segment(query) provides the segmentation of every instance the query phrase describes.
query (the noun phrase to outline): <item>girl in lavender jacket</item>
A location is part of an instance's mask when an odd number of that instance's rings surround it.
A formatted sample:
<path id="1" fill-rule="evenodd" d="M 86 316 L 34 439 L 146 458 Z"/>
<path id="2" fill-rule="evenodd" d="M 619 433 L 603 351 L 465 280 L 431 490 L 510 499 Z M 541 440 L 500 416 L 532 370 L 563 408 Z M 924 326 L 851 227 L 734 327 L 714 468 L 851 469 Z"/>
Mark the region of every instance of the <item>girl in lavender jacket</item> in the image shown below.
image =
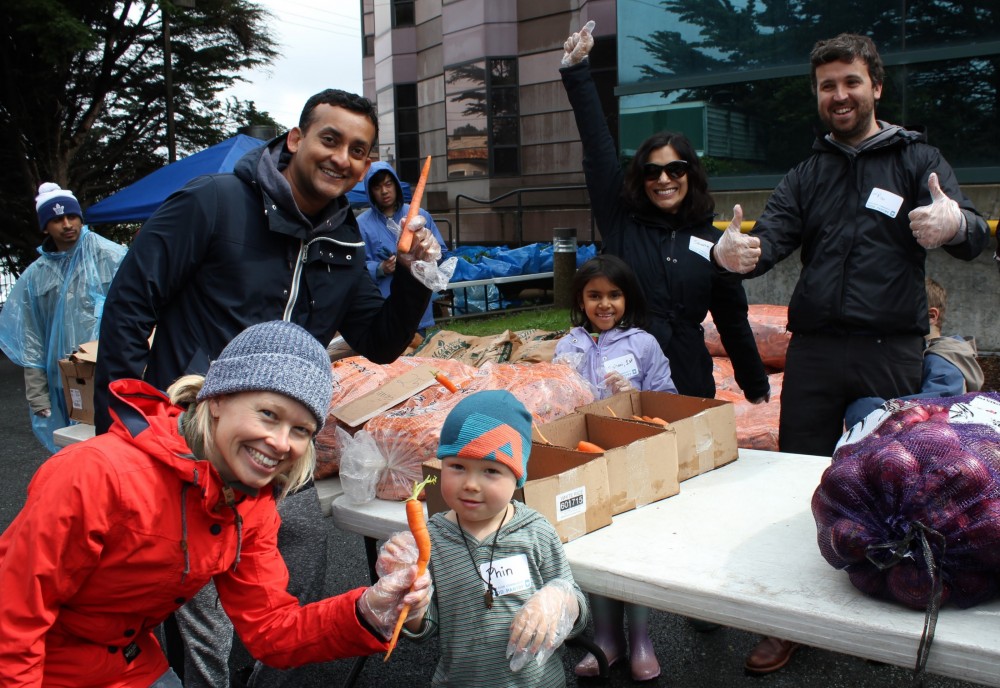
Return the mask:
<path id="1" fill-rule="evenodd" d="M 671 378 L 670 364 L 655 338 L 641 327 L 645 318 L 646 307 L 644 298 L 634 273 L 619 257 L 601 254 L 580 267 L 574 278 L 571 320 L 574 326 L 557 344 L 554 358 L 574 365 L 583 377 L 595 385 L 599 399 L 628 390 L 678 392 Z"/>
<path id="2" fill-rule="evenodd" d="M 628 390 L 678 392 L 671 378 L 670 364 L 654 337 L 639 327 L 644 320 L 646 304 L 635 274 L 620 258 L 610 255 L 600 255 L 581 266 L 574 277 L 571 319 L 575 327 L 557 343 L 554 358 L 575 366 L 580 373 L 596 387 L 599 399 Z M 609 663 L 614 664 L 625 657 L 627 648 L 633 680 L 645 681 L 658 677 L 660 669 L 648 631 L 648 608 L 591 594 L 595 628 L 595 641 L 604 651 Z M 575 673 L 580 676 L 597 676 L 597 660 L 589 653 L 576 667 Z M 628 641 L 626 645 L 624 619 L 628 614 Z"/>

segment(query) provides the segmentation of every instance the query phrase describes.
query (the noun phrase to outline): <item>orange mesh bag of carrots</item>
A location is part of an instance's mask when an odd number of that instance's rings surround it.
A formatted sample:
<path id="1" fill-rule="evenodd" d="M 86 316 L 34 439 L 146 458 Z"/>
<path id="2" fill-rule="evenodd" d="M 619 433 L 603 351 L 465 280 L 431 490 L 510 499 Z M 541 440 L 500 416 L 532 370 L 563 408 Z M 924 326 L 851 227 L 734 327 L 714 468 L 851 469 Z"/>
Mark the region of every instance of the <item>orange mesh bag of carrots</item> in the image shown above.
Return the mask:
<path id="1" fill-rule="evenodd" d="M 758 350 L 765 366 L 772 370 L 784 370 L 786 352 L 791 335 L 787 330 L 787 306 L 752 304 L 749 308 L 748 318 Z M 710 313 L 702 324 L 705 331 L 705 341 L 711 356 L 728 356 Z"/>
<path id="2" fill-rule="evenodd" d="M 387 463 L 376 489 L 376 496 L 383 499 L 404 499 L 422 472 L 421 463 L 436 455 L 441 428 L 448 413 L 465 396 L 474 392 L 489 389 L 504 389 L 510 391 L 542 423 L 570 413 L 577 407 L 595 400 L 590 387 L 572 367 L 559 364 L 538 363 L 529 365 L 487 364 L 463 381 L 457 393 L 448 392 L 443 386 L 437 385 L 416 394 L 397 408 L 372 419 L 364 426 L 374 439 Z M 435 366 L 446 362 L 435 359 Z"/>
<path id="3" fill-rule="evenodd" d="M 738 446 L 742 448 L 772 451 L 778 451 L 778 434 L 780 410 L 780 397 L 783 378 L 783 373 L 773 373 L 768 376 L 770 385 L 771 399 L 769 403 L 755 405 L 746 400 L 742 392 L 736 387 L 732 390 L 721 390 L 717 392 L 716 399 L 733 402 Z"/>
<path id="4" fill-rule="evenodd" d="M 435 370 L 451 382 L 459 384 L 473 373 L 471 368 L 457 361 L 448 361 L 404 356 L 387 365 L 376 364 L 361 356 L 355 356 L 337 361 L 332 365 L 334 388 L 330 409 L 346 404 L 380 387 L 390 380 L 422 364 L 433 365 Z M 314 478 L 319 479 L 338 474 L 339 470 L 340 441 L 336 429 L 340 428 L 352 435 L 361 428 L 347 426 L 328 413 L 326 425 L 315 438 L 317 462 Z"/>

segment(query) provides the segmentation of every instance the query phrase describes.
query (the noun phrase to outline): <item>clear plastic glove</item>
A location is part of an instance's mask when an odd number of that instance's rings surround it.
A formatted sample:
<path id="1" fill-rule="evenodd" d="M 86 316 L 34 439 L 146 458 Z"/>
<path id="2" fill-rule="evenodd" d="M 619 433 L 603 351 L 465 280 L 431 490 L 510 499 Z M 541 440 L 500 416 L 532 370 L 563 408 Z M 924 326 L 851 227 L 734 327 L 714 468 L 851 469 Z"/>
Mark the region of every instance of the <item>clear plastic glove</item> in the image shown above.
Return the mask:
<path id="1" fill-rule="evenodd" d="M 380 549 L 375 569 L 378 576 L 381 577 L 393 574 L 416 564 L 419 552 L 412 533 L 408 531 L 401 531 L 394 534 L 384 543 Z"/>
<path id="2" fill-rule="evenodd" d="M 742 234 L 741 229 L 743 215 L 741 206 L 738 204 L 733 207 L 733 219 L 714 248 L 712 254 L 717 264 L 729 272 L 744 274 L 753 270 L 756 266 L 761 254 L 759 238 Z"/>
<path id="3" fill-rule="evenodd" d="M 570 35 L 564 43 L 564 54 L 561 60 L 561 65 L 564 67 L 577 64 L 587 57 L 594 44 L 594 40 L 592 33 L 597 24 L 592 20 L 587 22 L 581 30 Z"/>
<path id="4" fill-rule="evenodd" d="M 533 657 L 539 665 L 543 664 L 567 638 L 579 614 L 579 607 L 573 586 L 567 581 L 557 579 L 547 584 L 533 595 L 516 614 L 511 625 L 511 632 L 506 653 L 512 671 L 517 672 Z"/>
<path id="5" fill-rule="evenodd" d="M 951 241 L 961 229 L 963 222 L 963 216 L 957 202 L 946 195 L 941 188 L 937 174 L 932 172 L 927 180 L 932 200 L 930 205 L 919 207 L 909 212 L 910 228 L 917 242 L 926 249 L 937 248 Z"/>
<path id="6" fill-rule="evenodd" d="M 417 578 L 417 565 L 407 565 L 395 560 L 397 554 L 387 554 L 384 566 L 393 570 L 380 578 L 377 583 L 369 587 L 358 600 L 358 610 L 370 626 L 386 639 L 390 637 L 404 605 L 410 606 L 406 619 L 415 618 L 423 614 L 431 599 L 432 589 L 430 574 L 426 572 Z M 385 545 L 378 558 L 383 559 Z"/>
<path id="7" fill-rule="evenodd" d="M 401 231 L 410 232 L 414 234 L 409 252 L 397 254 L 397 262 L 401 262 L 406 265 L 419 260 L 430 261 L 439 261 L 442 254 L 440 246 L 432 232 L 425 227 L 427 221 L 423 216 L 418 214 L 410 223 L 403 227 Z"/>
<path id="8" fill-rule="evenodd" d="M 631 382 L 617 371 L 612 371 L 607 373 L 604 379 L 604 383 L 610 394 L 616 394 L 631 391 L 635 389 Z"/>
<path id="9" fill-rule="evenodd" d="M 51 417 L 51 409 L 47 408 L 46 409 L 42 409 L 36 412 L 35 415 L 41 418 L 47 418 Z"/>
<path id="10" fill-rule="evenodd" d="M 458 257 L 452 257 L 439 264 L 434 261 L 416 261 L 411 264 L 410 271 L 417 280 L 432 291 L 440 291 L 446 288 L 454 273 L 458 263 Z"/>

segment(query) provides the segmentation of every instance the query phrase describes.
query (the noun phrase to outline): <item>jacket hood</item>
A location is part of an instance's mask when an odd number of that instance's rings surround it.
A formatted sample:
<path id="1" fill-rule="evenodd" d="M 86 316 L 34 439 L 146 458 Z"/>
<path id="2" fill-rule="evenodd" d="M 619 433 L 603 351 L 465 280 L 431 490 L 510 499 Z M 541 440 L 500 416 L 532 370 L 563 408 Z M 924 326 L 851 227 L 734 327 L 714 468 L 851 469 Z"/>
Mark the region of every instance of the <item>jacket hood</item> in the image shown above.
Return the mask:
<path id="1" fill-rule="evenodd" d="M 367 199 L 372 210 L 381 212 L 379 207 L 375 202 L 371 192 L 371 183 L 375 175 L 383 171 L 388 172 L 391 176 L 395 183 L 397 196 L 397 207 L 393 214 L 399 210 L 405 204 L 402 189 L 398 175 L 394 168 L 389 164 L 383 161 L 375 161 L 370 167 L 364 178 L 364 187 Z"/>
<path id="2" fill-rule="evenodd" d="M 55 243 L 51 237 L 46 235 L 41 244 L 36 247 L 36 252 L 41 256 L 45 257 L 60 258 L 68 256 L 72 254 L 77 246 L 79 246 L 85 235 L 90 233 L 89 227 L 83 224 L 78 239 L 70 249 L 66 251 L 59 251 Z"/>
<path id="3" fill-rule="evenodd" d="M 876 134 L 862 142 L 857 148 L 839 142 L 829 133 L 818 136 L 813 145 L 813 150 L 830 152 L 832 150 L 838 150 L 850 155 L 855 155 L 869 150 L 898 145 L 909 145 L 913 143 L 926 142 L 926 136 L 921 132 L 904 129 L 905 128 L 878 119 L 880 131 Z"/>

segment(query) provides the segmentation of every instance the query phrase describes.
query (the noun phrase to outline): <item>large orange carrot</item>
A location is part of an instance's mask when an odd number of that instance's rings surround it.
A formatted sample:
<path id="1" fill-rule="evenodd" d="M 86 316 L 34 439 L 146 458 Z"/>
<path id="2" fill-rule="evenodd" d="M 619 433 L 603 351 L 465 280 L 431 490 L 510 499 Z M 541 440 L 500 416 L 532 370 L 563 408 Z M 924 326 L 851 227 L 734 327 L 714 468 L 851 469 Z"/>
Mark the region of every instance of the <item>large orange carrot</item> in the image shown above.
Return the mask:
<path id="1" fill-rule="evenodd" d="M 397 253 L 408 253 L 411 248 L 413 232 L 407 230 L 407 226 L 417 215 L 419 211 L 419 207 L 430 170 L 431 156 L 428 155 L 423 166 L 420 176 L 411 198 L 409 210 L 400 231 L 400 235 L 397 246 Z"/>
<path id="2" fill-rule="evenodd" d="M 417 577 L 421 576 L 426 570 L 431 552 L 431 542 L 424 515 L 423 504 L 419 499 L 419 495 L 426 486 L 437 482 L 436 476 L 430 476 L 419 483 L 415 483 L 412 494 L 406 501 L 406 512 L 408 525 L 418 548 Z M 384 661 L 388 660 L 397 643 L 403 625 L 410 610 L 410 605 L 406 604 L 402 609 L 389 642 Z"/>
<path id="3" fill-rule="evenodd" d="M 594 453 L 601 453 L 605 452 L 605 449 L 595 444 L 585 440 L 580 440 L 576 448 L 578 451 Z"/>

